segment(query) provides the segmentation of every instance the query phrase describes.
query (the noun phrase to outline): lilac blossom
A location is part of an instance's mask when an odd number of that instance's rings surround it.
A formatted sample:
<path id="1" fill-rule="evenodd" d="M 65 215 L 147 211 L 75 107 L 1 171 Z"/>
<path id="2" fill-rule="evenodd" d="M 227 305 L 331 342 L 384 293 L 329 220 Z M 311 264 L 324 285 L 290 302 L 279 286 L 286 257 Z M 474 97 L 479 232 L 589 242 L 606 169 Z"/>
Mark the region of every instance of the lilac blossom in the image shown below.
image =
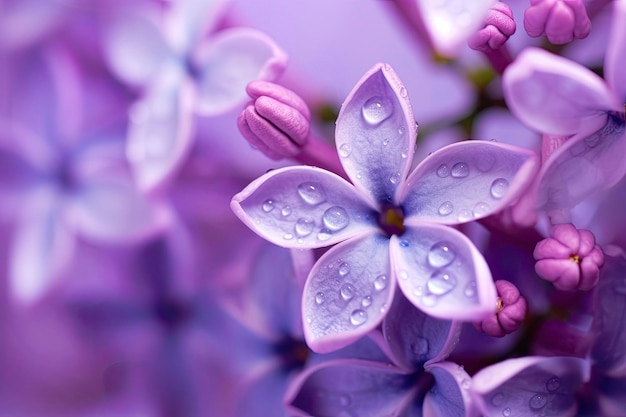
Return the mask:
<path id="1" fill-rule="evenodd" d="M 496 337 L 500 337 L 518 330 L 526 314 L 527 306 L 525 298 L 521 296 L 519 290 L 510 282 L 503 280 L 499 280 L 495 282 L 498 295 L 498 308 L 496 313 L 475 324 L 476 329 L 482 331 L 491 336 Z"/>
<path id="2" fill-rule="evenodd" d="M 393 298 L 397 281 L 404 295 L 427 314 L 450 319 L 479 319 L 495 310 L 495 291 L 486 262 L 468 239 L 450 226 L 467 222 L 496 212 L 513 201 L 523 189 L 536 164 L 534 153 L 493 142 L 471 141 L 451 145 L 432 154 L 407 178 L 415 145 L 414 139 L 417 131 L 405 88 L 388 64 L 378 64 L 364 76 L 345 101 L 337 121 L 336 142 L 342 164 L 353 185 L 334 174 L 314 167 L 289 167 L 273 171 L 258 179 L 233 198 L 232 209 L 253 230 L 276 245 L 298 248 L 315 248 L 343 242 L 325 253 L 312 269 L 304 289 L 303 309 L 307 342 L 313 350 L 323 352 L 340 348 L 358 339 L 379 324 Z M 367 307 L 361 306 L 363 297 L 372 299 Z"/>
<path id="3" fill-rule="evenodd" d="M 504 3 L 498 2 L 488 11 L 483 24 L 483 28 L 475 32 L 468 40 L 468 44 L 472 49 L 480 51 L 484 53 L 490 61 L 495 70 L 501 74 L 512 59 L 505 47 L 505 42 L 516 32 L 516 26 L 511 9 Z"/>
<path id="4" fill-rule="evenodd" d="M 588 36 L 591 29 L 591 22 L 588 16 L 583 0 L 531 0 L 531 6 L 524 12 L 524 27 L 530 37 L 538 37 L 545 34 L 550 42 L 556 44 L 564 44 L 572 41 L 575 39 L 582 39 Z"/>
<path id="5" fill-rule="evenodd" d="M 108 31 L 106 42 L 107 57 L 114 72 L 125 82 L 145 88 L 142 96 L 130 111 L 127 152 L 139 185 L 146 190 L 155 190 L 164 185 L 180 167 L 188 153 L 194 136 L 194 115 L 214 116 L 225 112 L 245 101 L 245 84 L 256 79 L 275 80 L 282 72 L 286 62 L 286 54 L 264 33 L 248 28 L 234 28 L 217 31 L 218 25 L 228 1 L 222 0 L 207 1 L 185 0 L 170 3 L 165 13 L 159 14 L 157 8 L 127 8 L 112 16 L 107 23 Z"/>

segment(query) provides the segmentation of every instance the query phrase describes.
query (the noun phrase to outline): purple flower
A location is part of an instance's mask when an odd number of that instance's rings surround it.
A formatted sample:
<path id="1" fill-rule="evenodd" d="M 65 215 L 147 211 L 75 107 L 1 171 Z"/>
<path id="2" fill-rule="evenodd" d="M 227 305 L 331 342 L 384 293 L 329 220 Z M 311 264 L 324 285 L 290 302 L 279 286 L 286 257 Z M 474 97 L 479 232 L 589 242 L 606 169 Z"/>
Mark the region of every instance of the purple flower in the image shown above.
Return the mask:
<path id="1" fill-rule="evenodd" d="M 626 152 L 624 104 L 626 100 L 626 81 L 620 74 L 626 62 L 626 33 L 622 24 L 626 16 L 626 5 L 622 1 L 613 2 L 614 11 L 611 40 L 608 45 L 604 66 L 606 81 L 581 65 L 536 48 L 527 48 L 507 69 L 503 78 L 503 87 L 508 106 L 517 117 L 530 127 L 544 134 L 542 169 L 536 179 L 532 190 L 520 205 L 519 212 L 527 211 L 518 217 L 533 220 L 532 212 L 537 209 L 544 211 L 553 216 L 562 216 L 555 221 L 563 224 L 570 220 L 559 210 L 568 210 L 594 192 L 609 188 L 619 181 L 626 171 L 626 165 L 622 156 Z"/>
<path id="2" fill-rule="evenodd" d="M 531 6 L 524 12 L 524 27 L 530 37 L 538 37 L 545 34 L 550 42 L 556 44 L 563 44 L 568 43 L 576 39 L 583 39 L 589 35 L 591 28 L 591 22 L 587 14 L 583 0 L 531 0 Z"/>
<path id="3" fill-rule="evenodd" d="M 213 116 L 223 113 L 242 103 L 246 99 L 245 85 L 255 79 L 276 79 L 282 72 L 286 64 L 286 55 L 269 37 L 258 31 L 247 28 L 233 28 L 206 35 L 216 29 L 227 1 L 210 1 L 184 0 L 171 3 L 166 13 L 160 16 L 156 9 L 128 8 L 112 16 L 108 24 L 108 35 L 105 39 L 107 57 L 114 72 L 129 84 L 144 87 L 146 91 L 131 110 L 127 152 L 140 186 L 146 190 L 153 190 L 162 186 L 177 170 L 188 153 L 192 142 L 194 126 L 194 114 Z"/>
<path id="4" fill-rule="evenodd" d="M 411 164 L 417 130 L 405 88 L 389 65 L 378 64 L 364 76 L 347 98 L 337 119 L 336 142 L 342 164 L 353 185 L 334 174 L 314 167 L 290 167 L 272 171 L 255 181 L 233 198 L 232 209 L 249 227 L 266 239 L 281 246 L 299 248 L 318 248 L 344 241 L 324 254 L 313 267 L 304 289 L 303 302 L 305 337 L 313 350 L 323 352 L 340 348 L 358 339 L 380 323 L 393 299 L 397 281 L 408 299 L 429 315 L 450 319 L 478 320 L 496 309 L 495 290 L 487 265 L 478 251 L 466 237 L 450 226 L 464 223 L 490 215 L 511 203 L 523 189 L 536 164 L 534 153 L 493 142 L 469 141 L 445 147 L 427 158 L 406 178 Z"/>
<path id="5" fill-rule="evenodd" d="M 526 300 L 512 283 L 504 280 L 497 280 L 495 284 L 498 294 L 498 309 L 496 313 L 475 324 L 476 329 L 482 331 L 491 336 L 496 337 L 502 337 L 515 331 L 519 328 L 526 314 L 527 306 Z"/>

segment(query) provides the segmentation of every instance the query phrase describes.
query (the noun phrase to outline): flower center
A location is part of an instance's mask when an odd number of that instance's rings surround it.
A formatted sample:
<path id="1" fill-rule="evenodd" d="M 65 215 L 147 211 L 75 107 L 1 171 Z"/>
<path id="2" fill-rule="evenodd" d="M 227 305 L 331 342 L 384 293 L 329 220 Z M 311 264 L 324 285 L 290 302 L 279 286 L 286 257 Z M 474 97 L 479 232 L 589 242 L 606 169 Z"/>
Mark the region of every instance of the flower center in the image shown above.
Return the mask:
<path id="1" fill-rule="evenodd" d="M 381 211 L 378 218 L 378 223 L 381 228 L 386 234 L 389 238 L 393 235 L 397 235 L 399 236 L 403 234 L 405 230 L 403 223 L 404 218 L 402 209 L 398 207 L 392 206 L 385 206 Z"/>

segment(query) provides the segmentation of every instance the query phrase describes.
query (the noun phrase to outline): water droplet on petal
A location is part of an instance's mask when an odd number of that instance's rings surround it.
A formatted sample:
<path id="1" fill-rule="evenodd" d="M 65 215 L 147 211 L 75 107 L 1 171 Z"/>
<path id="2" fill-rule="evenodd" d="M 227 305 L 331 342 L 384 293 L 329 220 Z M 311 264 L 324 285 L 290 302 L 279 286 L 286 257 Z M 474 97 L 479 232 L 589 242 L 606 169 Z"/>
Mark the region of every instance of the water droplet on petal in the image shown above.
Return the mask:
<path id="1" fill-rule="evenodd" d="M 550 378 L 546 383 L 546 387 L 549 392 L 553 392 L 558 390 L 560 388 L 561 384 L 560 380 L 557 376 Z"/>
<path id="2" fill-rule="evenodd" d="M 537 411 L 543 409 L 547 404 L 547 399 L 546 395 L 540 394 L 535 394 L 529 401 L 529 408 L 534 411 Z"/>
<path id="3" fill-rule="evenodd" d="M 449 215 L 454 210 L 452 202 L 448 201 L 444 201 L 440 206 L 438 210 L 439 214 L 443 216 Z"/>
<path id="4" fill-rule="evenodd" d="M 332 235 L 332 232 L 328 229 L 321 229 L 317 236 L 318 240 L 323 241 L 329 240 Z"/>
<path id="5" fill-rule="evenodd" d="M 308 324 L 311 324 L 312 322 L 312 318 L 310 316 L 306 316 L 306 318 L 305 319 Z"/>
<path id="6" fill-rule="evenodd" d="M 401 87 L 399 92 L 401 97 L 407 97 L 408 93 L 407 94 L 407 89 L 405 87 Z"/>
<path id="7" fill-rule="evenodd" d="M 452 168 L 450 172 L 452 177 L 457 178 L 464 178 L 468 176 L 469 174 L 469 167 L 467 163 L 463 162 L 458 162 L 452 166 Z"/>
<path id="8" fill-rule="evenodd" d="M 382 143 L 383 143 L 384 146 L 387 146 L 389 143 L 390 139 L 387 137 L 385 138 L 384 138 Z"/>
<path id="9" fill-rule="evenodd" d="M 431 266 L 435 268 L 441 268 L 449 265 L 455 259 L 456 255 L 454 251 L 452 250 L 451 245 L 447 242 L 442 241 L 434 244 L 430 249 L 428 256 L 428 261 Z"/>
<path id="10" fill-rule="evenodd" d="M 362 307 L 366 308 L 370 306 L 372 303 L 372 297 L 368 295 L 364 297 L 361 303 Z"/>
<path id="11" fill-rule="evenodd" d="M 356 291 L 355 287 L 351 284 L 347 283 L 344 284 L 343 284 L 340 290 L 340 294 L 342 298 L 346 301 L 348 301 L 353 298 L 356 292 Z"/>
<path id="12" fill-rule="evenodd" d="M 437 168 L 436 173 L 437 175 L 442 178 L 447 177 L 449 174 L 450 176 L 450 171 L 449 167 L 445 164 L 442 164 Z"/>
<path id="13" fill-rule="evenodd" d="M 486 203 L 482 202 L 478 202 L 474 207 L 473 211 L 474 217 L 481 217 L 485 215 L 489 211 L 489 207 Z"/>
<path id="14" fill-rule="evenodd" d="M 408 279 L 408 275 L 407 271 L 403 270 L 399 273 L 400 278 L 404 280 Z"/>
<path id="15" fill-rule="evenodd" d="M 350 156 L 352 152 L 352 147 L 349 143 L 345 143 L 339 146 L 339 155 L 344 158 L 346 158 Z"/>
<path id="16" fill-rule="evenodd" d="M 407 148 L 403 148 L 401 152 L 401 156 L 404 160 L 405 159 L 408 157 L 409 153 L 409 149 Z"/>
<path id="17" fill-rule="evenodd" d="M 319 305 L 323 304 L 325 300 L 325 293 L 323 292 L 318 292 L 315 296 L 315 302 Z"/>
<path id="18" fill-rule="evenodd" d="M 349 217 L 347 211 L 343 207 L 337 206 L 333 206 L 326 210 L 323 216 L 323 221 L 325 226 L 332 231 L 337 231 L 342 229 L 346 227 L 349 223 Z"/>
<path id="19" fill-rule="evenodd" d="M 473 217 L 473 212 L 468 209 L 461 209 L 458 216 L 458 221 L 463 222 L 465 222 L 471 220 Z"/>
<path id="20" fill-rule="evenodd" d="M 404 134 L 406 130 L 404 126 L 400 126 L 398 129 L 398 133 L 399 135 L 403 135 Z M 407 152 L 408 154 L 408 149 Z"/>
<path id="21" fill-rule="evenodd" d="M 491 403 L 495 406 L 499 406 L 503 404 L 504 400 L 504 395 L 501 393 L 495 393 L 491 398 Z"/>
<path id="22" fill-rule="evenodd" d="M 509 417 L 511 414 L 511 409 L 508 407 L 507 407 L 503 409 L 502 414 L 505 417 Z"/>
<path id="23" fill-rule="evenodd" d="M 416 337 L 415 342 L 410 344 L 411 349 L 414 354 L 418 356 L 421 356 L 427 354 L 429 350 L 429 343 L 427 339 L 422 337 Z"/>
<path id="24" fill-rule="evenodd" d="M 432 307 L 436 304 L 438 300 L 438 296 L 433 294 L 428 294 L 424 296 L 423 296 L 421 300 L 423 305 L 427 307 Z"/>
<path id="25" fill-rule="evenodd" d="M 321 185 L 311 182 L 306 182 L 298 185 L 298 192 L 301 198 L 307 203 L 311 205 L 317 205 L 325 201 L 325 197 L 323 189 Z"/>
<path id="26" fill-rule="evenodd" d="M 362 108 L 362 115 L 366 122 L 372 125 L 377 125 L 385 120 L 390 117 L 393 112 L 393 107 L 391 103 L 388 98 L 376 96 L 372 97 L 365 102 Z"/>
<path id="27" fill-rule="evenodd" d="M 338 269 L 339 275 L 343 277 L 349 274 L 350 272 L 350 266 L 348 263 L 342 262 L 344 263 L 341 263 Z"/>
<path id="28" fill-rule="evenodd" d="M 351 323 L 355 326 L 359 326 L 365 323 L 366 322 L 368 317 L 366 312 L 365 311 L 360 309 L 355 309 L 351 314 L 350 319 Z"/>
<path id="29" fill-rule="evenodd" d="M 268 213 L 275 209 L 275 204 L 273 200 L 269 199 L 262 204 L 262 210 L 266 213 Z"/>
<path id="30" fill-rule="evenodd" d="M 493 198 L 500 199 L 504 196 L 508 189 L 510 183 L 506 179 L 502 178 L 496 178 L 492 183 L 490 188 L 490 192 Z"/>
<path id="31" fill-rule="evenodd" d="M 313 220 L 309 218 L 299 218 L 296 223 L 295 227 L 295 231 L 298 236 L 303 237 L 310 235 L 313 231 L 315 225 Z"/>
<path id="32" fill-rule="evenodd" d="M 444 271 L 437 271 L 432 274 L 427 283 L 427 287 L 430 293 L 437 295 L 443 295 L 449 292 L 455 288 L 456 284 L 456 279 L 450 272 Z"/>
<path id="33" fill-rule="evenodd" d="M 387 284 L 387 276 L 385 275 L 380 275 L 375 278 L 374 283 L 374 287 L 377 291 L 381 291 L 386 288 Z"/>
<path id="34" fill-rule="evenodd" d="M 290 233 L 285 233 L 283 236 L 284 239 L 286 240 L 290 240 L 294 238 L 294 235 Z"/>
<path id="35" fill-rule="evenodd" d="M 405 240 L 401 240 L 399 244 L 400 244 L 400 246 L 405 248 L 410 246 L 409 242 Z"/>
<path id="36" fill-rule="evenodd" d="M 395 172 L 390 178 L 390 182 L 393 184 L 397 184 L 400 180 L 401 178 L 401 174 L 399 172 Z"/>
<path id="37" fill-rule="evenodd" d="M 288 204 L 281 209 L 281 215 L 284 217 L 286 217 L 290 215 L 292 211 L 291 207 Z"/>
<path id="38" fill-rule="evenodd" d="M 470 380 L 468 379 L 463 379 L 461 383 L 461 387 L 466 390 L 468 390 L 470 388 L 471 384 Z"/>
<path id="39" fill-rule="evenodd" d="M 466 286 L 464 290 L 464 295 L 468 297 L 473 297 L 476 293 L 476 282 L 474 281 L 470 281 Z"/>

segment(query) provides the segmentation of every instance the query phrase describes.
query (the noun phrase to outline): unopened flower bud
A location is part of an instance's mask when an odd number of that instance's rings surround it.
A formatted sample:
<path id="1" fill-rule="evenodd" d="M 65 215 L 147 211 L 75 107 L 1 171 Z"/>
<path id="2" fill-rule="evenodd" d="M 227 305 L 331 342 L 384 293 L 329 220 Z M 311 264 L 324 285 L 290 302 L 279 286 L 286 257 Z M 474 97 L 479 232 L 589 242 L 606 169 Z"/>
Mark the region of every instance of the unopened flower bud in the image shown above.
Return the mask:
<path id="1" fill-rule="evenodd" d="M 586 10 L 583 0 L 531 0 L 531 6 L 524 12 L 524 26 L 529 36 L 534 37 L 538 37 L 545 34 L 550 42 L 554 44 L 564 44 L 570 42 L 575 39 L 583 39 L 589 35 L 591 28 L 591 23 Z"/>
<path id="2" fill-rule="evenodd" d="M 516 286 L 510 282 L 505 280 L 497 280 L 495 284 L 498 295 L 497 312 L 480 322 L 474 323 L 474 327 L 479 331 L 483 332 L 493 337 L 502 337 L 515 331 L 519 328 L 524 319 L 527 309 L 527 303 L 524 297 L 520 293 Z"/>

